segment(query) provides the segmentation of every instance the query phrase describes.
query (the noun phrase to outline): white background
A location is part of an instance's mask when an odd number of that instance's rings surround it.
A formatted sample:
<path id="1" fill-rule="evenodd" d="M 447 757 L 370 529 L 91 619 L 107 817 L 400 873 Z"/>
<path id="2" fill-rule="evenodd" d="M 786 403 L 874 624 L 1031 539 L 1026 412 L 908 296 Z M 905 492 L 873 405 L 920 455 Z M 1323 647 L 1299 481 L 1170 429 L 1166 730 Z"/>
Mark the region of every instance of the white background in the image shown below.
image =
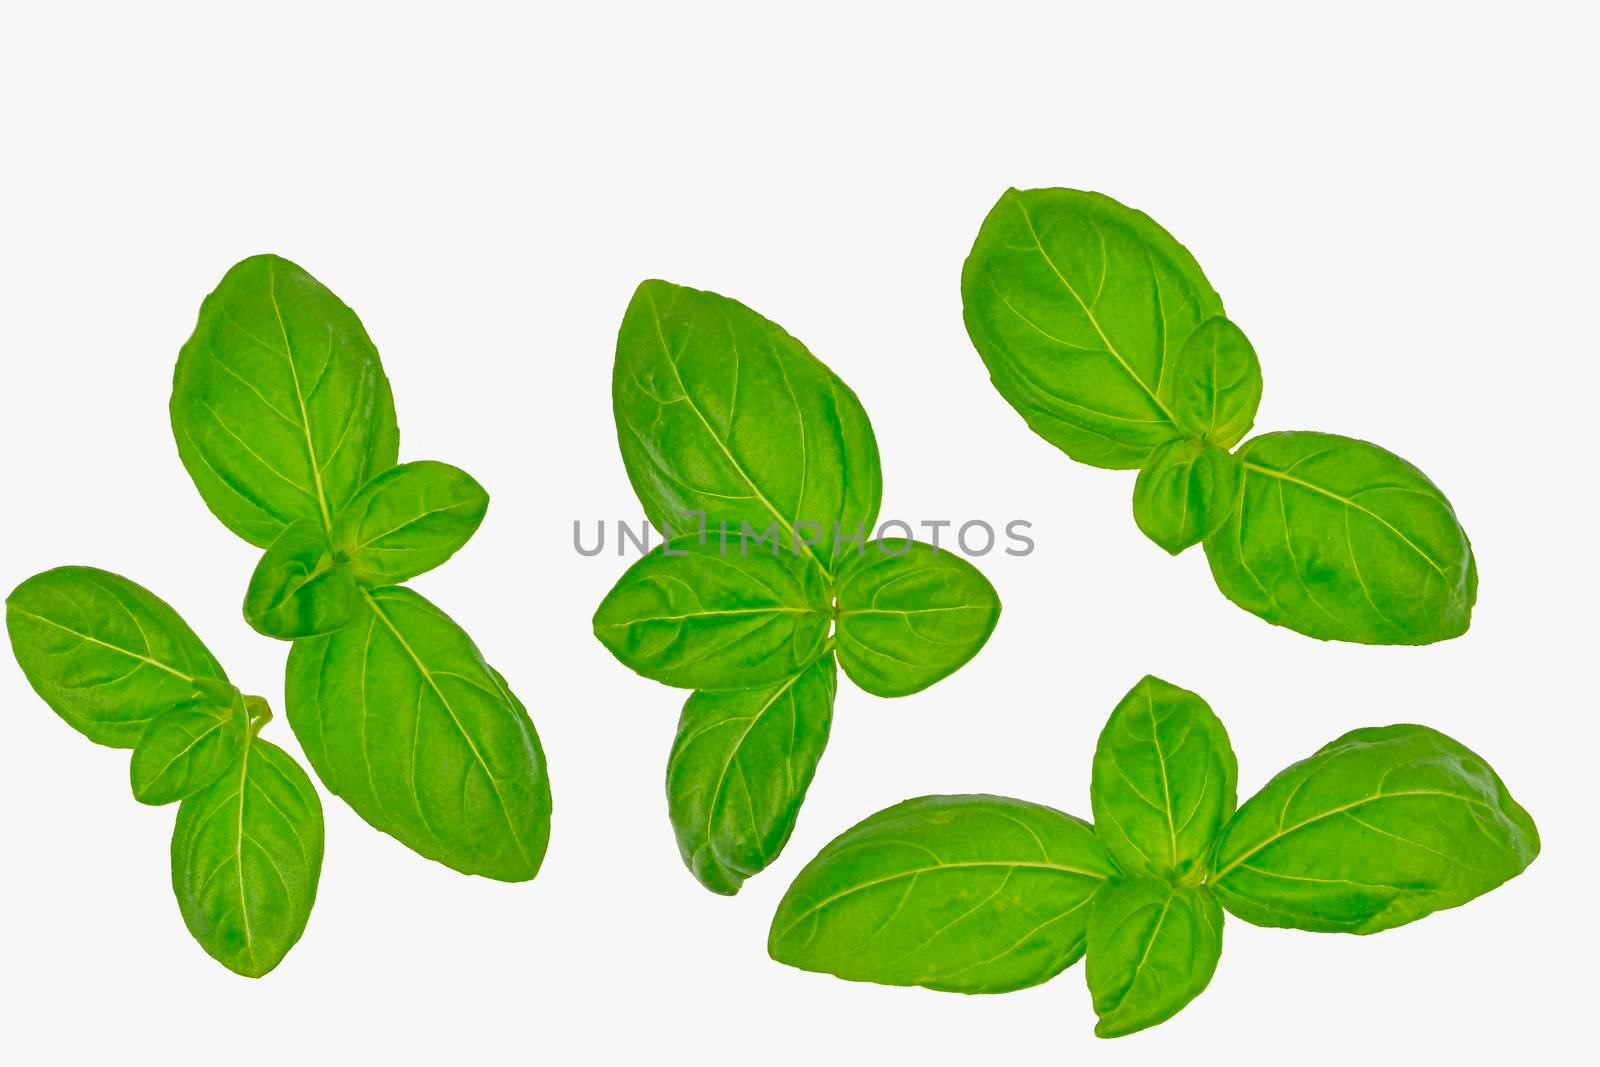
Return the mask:
<path id="1" fill-rule="evenodd" d="M 170 893 L 167 850 L 173 812 L 132 802 L 123 752 L 93 747 L 48 711 L 7 656 L 0 664 L 1 1046 L 27 1064 L 90 1056 L 125 1063 L 367 1062 L 1167 1063 L 1225 1054 L 1235 1063 L 1476 1062 L 1585 1043 L 1593 992 L 1595 847 L 1595 204 L 1593 27 L 1576 5 L 1249 7 L 840 5 L 520 9 L 273 4 L 31 6 L 0 26 L 0 355 L 4 355 L 0 588 L 57 563 L 95 563 L 146 584 L 180 610 L 240 684 L 280 705 L 285 646 L 250 632 L 238 607 L 257 553 L 211 518 L 178 461 L 165 414 L 172 365 L 204 295 L 236 259 L 271 250 L 300 262 L 356 308 L 379 346 L 398 399 L 403 459 L 440 458 L 469 469 L 494 496 L 482 531 L 455 560 L 414 583 L 465 625 L 528 704 L 549 755 L 556 801 L 552 846 L 538 879 L 513 887 L 458 875 L 415 856 L 326 796 L 327 858 L 310 928 L 280 969 L 257 983 L 232 976 L 189 940 Z M 1406 720 L 1436 725 L 1486 756 L 1541 825 L 1545 852 L 1525 875 L 1468 906 L 1374 938 L 1314 935 L 1230 923 L 1210 990 L 1169 1024 L 1126 1040 L 1097 1042 L 1081 964 L 1041 988 L 989 998 L 850 984 L 769 962 L 766 926 L 789 879 L 832 836 L 883 805 L 930 792 L 1001 792 L 1088 814 L 1087 779 L 1095 735 L 1122 692 L 1147 671 L 1201 692 L 1230 727 L 1244 794 L 1347 728 Z M 733 900 L 707 894 L 682 868 L 665 815 L 663 768 L 683 694 L 633 677 L 591 637 L 588 617 L 625 562 L 574 554 L 571 521 L 638 517 L 615 445 L 608 390 L 615 330 L 634 284 L 650 275 L 728 293 L 786 326 L 855 388 L 871 414 L 883 452 L 885 516 L 1033 520 L 1038 552 L 983 561 L 1006 607 L 979 658 L 931 691 L 891 703 L 841 683 L 832 740 L 787 852 Z M 1415 462 L 1449 494 L 1476 546 L 1483 586 L 1469 634 L 1423 649 L 1326 645 L 1262 623 L 1219 597 L 1199 549 L 1171 561 L 1132 526 L 1132 474 L 1082 468 L 1033 435 L 991 387 L 960 323 L 959 268 L 984 213 L 1009 184 L 1098 189 L 1151 213 L 1193 251 L 1260 353 L 1267 383 L 1257 429 L 1322 429 L 1373 439 Z M 281 713 L 268 736 L 299 754 Z"/>

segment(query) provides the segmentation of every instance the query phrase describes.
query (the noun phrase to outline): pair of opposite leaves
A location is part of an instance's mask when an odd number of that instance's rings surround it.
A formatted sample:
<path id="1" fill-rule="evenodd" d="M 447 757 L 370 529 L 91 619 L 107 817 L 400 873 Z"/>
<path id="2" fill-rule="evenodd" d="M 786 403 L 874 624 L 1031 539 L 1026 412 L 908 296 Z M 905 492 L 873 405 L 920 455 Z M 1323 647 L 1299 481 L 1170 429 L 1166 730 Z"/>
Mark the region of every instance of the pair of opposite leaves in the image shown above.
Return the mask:
<path id="1" fill-rule="evenodd" d="M 1205 990 L 1220 957 L 1224 910 L 1255 925 L 1363 934 L 1387 930 L 1471 900 L 1522 872 L 1540 851 L 1538 829 L 1487 764 L 1460 743 L 1423 725 L 1355 729 L 1280 773 L 1236 811 L 1237 764 L 1223 725 L 1199 695 L 1147 676 L 1117 705 L 1098 740 L 1090 777 L 1093 825 L 1048 807 L 993 795 L 935 796 L 906 801 L 869 817 L 831 842 L 799 874 L 776 910 L 768 950 L 780 962 L 853 980 L 971 993 L 1004 992 L 1043 983 L 1086 955 L 1086 976 L 1103 1038 L 1133 1033 L 1169 1018 Z"/>
<path id="2" fill-rule="evenodd" d="M 398 432 L 390 389 L 375 350 L 354 313 L 303 270 L 275 256 L 257 256 L 237 264 L 207 299 L 175 372 L 170 414 L 181 457 L 210 509 L 235 533 L 266 550 L 245 594 L 245 616 L 262 634 L 294 640 L 284 688 L 289 721 L 319 778 L 369 823 L 420 853 L 466 873 L 519 882 L 535 876 L 547 845 L 551 802 L 544 757 L 528 713 L 464 631 L 426 599 L 396 584 L 442 563 L 472 535 L 486 510 L 488 496 L 467 474 L 440 462 L 397 464 Z M 313 902 L 322 854 L 321 804 L 294 760 L 255 735 L 270 715 L 260 698 L 240 696 L 196 637 L 167 604 L 125 578 L 88 568 L 65 566 L 28 579 L 8 599 L 7 623 L 16 655 L 35 690 L 67 721 L 98 743 L 131 748 L 135 796 L 152 804 L 182 799 L 173 845 L 173 884 L 187 925 L 209 954 L 239 973 L 257 977 L 274 967 L 302 933 Z"/>
<path id="3" fill-rule="evenodd" d="M 965 325 L 998 390 L 1036 432 L 1082 463 L 1113 469 L 1139 468 L 1133 503 L 1137 526 L 1170 553 L 1202 541 L 1216 584 L 1228 599 L 1268 621 L 1320 639 L 1382 644 L 1423 644 L 1459 636 L 1467 629 L 1478 583 L 1471 546 L 1447 499 L 1417 468 L 1373 444 L 1322 432 L 1262 433 L 1231 452 L 1251 428 L 1263 387 L 1256 354 L 1189 252 L 1149 217 L 1100 194 L 1063 189 L 1009 190 L 987 214 L 962 272 Z"/>

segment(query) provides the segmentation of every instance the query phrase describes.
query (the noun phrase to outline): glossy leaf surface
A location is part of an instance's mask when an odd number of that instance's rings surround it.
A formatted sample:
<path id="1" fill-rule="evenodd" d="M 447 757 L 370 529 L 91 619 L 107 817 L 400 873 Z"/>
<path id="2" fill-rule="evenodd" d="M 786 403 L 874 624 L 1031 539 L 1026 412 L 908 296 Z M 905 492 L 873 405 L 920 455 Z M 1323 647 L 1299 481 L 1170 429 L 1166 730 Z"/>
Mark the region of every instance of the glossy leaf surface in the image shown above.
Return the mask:
<path id="1" fill-rule="evenodd" d="M 220 699 L 201 697 L 162 713 L 151 722 L 133 751 L 130 763 L 130 782 L 135 797 L 142 803 L 160 805 L 180 800 L 214 783 L 233 767 L 244 749 L 248 728 L 243 698 L 231 690 Z"/>
<path id="2" fill-rule="evenodd" d="M 667 768 L 668 809 L 684 861 L 702 884 L 715 892 L 733 895 L 745 879 L 761 871 L 779 855 L 792 832 L 800 807 L 828 738 L 836 689 L 836 666 L 832 655 L 825 655 L 791 678 L 772 686 L 719 693 L 697 692 L 685 704 Z"/>
<path id="3" fill-rule="evenodd" d="M 878 448 L 865 412 L 853 392 L 785 330 L 739 302 L 711 293 L 653 280 L 641 283 L 628 307 L 619 332 L 613 382 L 613 402 L 621 452 L 630 479 L 647 516 L 658 530 L 677 536 L 700 532 L 703 515 L 714 532 L 722 520 L 734 536 L 746 525 L 758 532 L 774 525 L 781 544 L 814 541 L 800 551 L 831 571 L 837 526 L 850 536 L 865 537 L 875 525 L 881 494 Z"/>
<path id="4" fill-rule="evenodd" d="M 287 716 L 321 781 L 370 824 L 418 852 L 465 873 L 516 882 L 534 877 L 548 841 L 551 801 L 544 756 L 528 714 L 483 659 L 468 635 L 440 610 L 410 589 L 385 588 L 363 592 L 364 610 L 356 622 L 328 635 L 296 641 L 290 654 L 286 682 Z"/>
<path id="5" fill-rule="evenodd" d="M 211 654 L 173 609 L 149 591 L 123 577 L 96 568 L 69 566 L 46 571 L 22 582 L 7 599 L 7 627 L 15 657 L 36 693 L 68 723 L 98 744 L 132 749 L 154 717 L 197 696 L 197 680 L 206 679 L 226 683 L 226 676 Z"/>
<path id="6" fill-rule="evenodd" d="M 1423 726 L 1400 725 L 1354 730 L 1276 776 L 1238 810 L 1218 840 L 1213 884 L 1221 902 L 1237 916 L 1258 925 L 1362 933 L 1384 930 L 1469 901 L 1521 872 L 1539 852 L 1539 835 L 1531 819 L 1485 762 L 1453 739 Z"/>
<path id="7" fill-rule="evenodd" d="M 1220 957 L 1223 915 L 1213 895 L 1203 887 L 1178 888 L 1160 879 L 1138 878 L 1111 883 L 1097 898 L 1089 927 L 1085 975 L 1098 1017 L 1095 1035 L 1106 1038 L 1128 1035 L 1169 1019 L 1203 991 L 1212 977 Z"/>
<path id="8" fill-rule="evenodd" d="M 1205 543 L 1215 582 L 1230 600 L 1268 621 L 1320 639 L 1386 644 L 1422 644 L 1458 636 L 1467 629 L 1476 595 L 1477 572 L 1470 544 L 1446 498 L 1416 467 L 1375 445 L 1360 440 L 1313 432 L 1268 433 L 1249 440 L 1237 453 L 1244 466 L 1241 490 L 1229 519 Z"/>
<path id="9" fill-rule="evenodd" d="M 266 636 L 287 639 L 325 634 L 350 622 L 361 609 L 359 592 L 350 574 L 335 564 L 326 534 L 317 520 L 303 519 L 289 524 L 265 551 L 252 574 L 245 596 L 243 614 L 253 628 Z"/>
<path id="10" fill-rule="evenodd" d="M 917 692 L 948 676 L 976 655 L 992 633 L 1001 611 L 997 594 L 982 572 L 956 553 L 906 539 L 883 539 L 867 543 L 861 552 L 847 551 L 839 566 L 837 644 L 841 664 L 853 682 L 874 695 L 893 697 Z"/>
<path id="11" fill-rule="evenodd" d="M 623 663 L 645 677 L 681 688 L 720 690 L 766 686 L 790 677 L 816 657 L 827 635 L 832 609 L 824 574 L 808 560 L 789 553 L 711 537 L 703 544 L 690 534 L 640 559 L 625 573 L 597 609 L 593 621 L 595 636 Z"/>
<path id="12" fill-rule="evenodd" d="M 1153 541 L 1172 555 L 1204 540 L 1225 523 L 1236 505 L 1243 469 L 1239 460 L 1224 450 L 1186 438 L 1164 444 L 1153 451 L 1138 475 L 1133 496 L 1133 511 L 1137 526 Z"/>
<path id="13" fill-rule="evenodd" d="M 272 970 L 299 939 L 306 926 L 315 897 L 323 855 L 324 831 L 320 802 L 309 779 L 291 757 L 266 741 L 254 737 L 229 773 L 180 804 L 171 849 L 173 887 L 186 926 L 208 954 L 238 974 L 257 978 Z"/>
<path id="14" fill-rule="evenodd" d="M 1041 983 L 1076 961 L 1083 953 L 1092 899 L 1115 868 L 1087 823 L 1046 807 L 996 796 L 932 796 L 908 801 L 873 815 L 832 841 L 800 873 L 778 907 L 769 938 L 769 954 L 780 962 L 849 979 L 966 992 L 999 992 Z"/>
<path id="15" fill-rule="evenodd" d="M 1035 431 L 1080 462 L 1108 468 L 1138 468 L 1154 448 L 1180 435 L 1174 410 L 1177 376 L 1171 372 L 1184 344 L 1203 320 L 1222 313 L 1221 301 L 1189 253 L 1149 217 L 1100 194 L 1067 189 L 1007 190 L 985 219 L 961 274 L 964 316 L 969 336 L 988 368 L 995 387 Z"/>
<path id="16" fill-rule="evenodd" d="M 1173 408 L 1180 430 L 1206 444 L 1230 450 L 1251 428 L 1262 394 L 1263 385 L 1260 364 L 1252 345 L 1239 327 L 1220 314 L 1207 319 L 1189 335 L 1180 352 L 1174 370 Z"/>
<path id="17" fill-rule="evenodd" d="M 375 348 L 354 312 L 308 273 L 281 257 L 260 254 L 233 266 L 202 305 L 195 331 L 180 351 L 169 409 L 181 459 L 211 511 L 232 531 L 258 547 L 268 547 L 288 524 L 301 519 L 316 520 L 325 532 L 342 507 L 371 476 L 395 464 L 398 440 L 392 397 Z"/>
<path id="18" fill-rule="evenodd" d="M 395 584 L 437 567 L 462 547 L 477 529 L 486 512 L 490 497 L 469 474 L 451 465 L 434 461 L 419 461 L 399 465 L 380 474 L 364 485 L 336 518 L 332 536 L 334 547 L 347 561 L 348 569 L 365 585 Z"/>
<path id="19" fill-rule="evenodd" d="M 1100 736 L 1092 763 L 1091 796 L 1096 832 L 1119 867 L 1128 874 L 1196 883 L 1203 877 L 1210 850 L 1223 823 L 1233 814 L 1236 803 L 1237 764 L 1224 727 L 1202 697 L 1152 676 L 1146 676 L 1117 704 Z"/>

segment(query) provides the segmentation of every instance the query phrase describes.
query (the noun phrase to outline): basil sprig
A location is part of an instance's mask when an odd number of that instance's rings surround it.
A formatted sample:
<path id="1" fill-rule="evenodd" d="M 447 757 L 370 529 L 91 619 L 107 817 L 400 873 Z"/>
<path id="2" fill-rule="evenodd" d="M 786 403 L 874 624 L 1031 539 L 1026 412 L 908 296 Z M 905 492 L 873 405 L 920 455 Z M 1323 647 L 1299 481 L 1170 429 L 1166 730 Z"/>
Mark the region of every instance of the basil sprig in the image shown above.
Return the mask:
<path id="1" fill-rule="evenodd" d="M 260 977 L 274 968 L 302 936 L 314 901 L 323 855 L 323 820 L 319 798 L 305 773 L 290 756 L 258 735 L 271 716 L 265 700 L 236 690 L 206 647 L 170 606 L 129 579 L 95 568 L 70 566 L 44 572 L 21 583 L 6 600 L 6 624 L 15 657 L 33 688 L 65 721 L 97 744 L 131 749 L 130 778 L 135 798 L 152 806 L 180 802 L 170 851 L 173 888 L 186 926 L 208 954 L 241 976 Z"/>
<path id="2" fill-rule="evenodd" d="M 622 458 L 642 506 L 667 543 L 634 564 L 597 608 L 594 634 L 624 665 L 659 683 L 696 690 L 683 709 L 667 770 L 668 808 L 684 861 L 706 888 L 729 895 L 775 859 L 788 839 L 828 737 L 839 667 L 865 691 L 889 697 L 918 692 L 953 672 L 978 652 L 996 624 L 1001 604 L 978 569 L 955 554 L 901 538 L 870 540 L 881 500 L 880 457 L 869 420 L 855 394 L 795 338 L 746 306 L 720 295 L 648 280 L 635 292 L 619 331 L 613 382 L 614 408 Z"/>
<path id="3" fill-rule="evenodd" d="M 467 473 L 441 462 L 397 463 L 398 431 L 390 387 L 377 353 L 355 313 L 308 273 L 279 257 L 263 254 L 236 264 L 202 305 L 197 325 L 177 361 L 169 413 L 180 456 L 209 508 L 232 532 L 265 550 L 244 596 L 245 619 L 262 634 L 294 641 L 287 668 L 286 709 L 291 726 L 322 782 L 368 822 L 421 854 L 463 872 L 514 882 L 533 878 L 548 841 L 551 800 L 544 756 L 528 713 L 464 631 L 440 609 L 398 583 L 438 566 L 466 543 L 485 515 L 489 496 Z"/>
<path id="4" fill-rule="evenodd" d="M 1263 433 L 1233 451 L 1252 426 L 1263 387 L 1257 355 L 1188 251 L 1149 217 L 1100 194 L 1066 189 L 1007 190 L 985 219 L 961 274 L 966 328 L 998 391 L 1040 435 L 1080 462 L 1104 468 L 1140 470 L 1132 499 L 1136 525 L 1172 555 L 1203 541 L 1214 578 L 1225 597 L 1269 622 L 1321 639 L 1377 644 L 1427 644 L 1465 633 L 1476 596 L 1477 574 L 1470 543 L 1447 499 L 1420 470 L 1374 444 L 1323 432 Z"/>
<path id="5" fill-rule="evenodd" d="M 1091 768 L 1092 825 L 1042 805 L 995 796 L 933 796 L 907 801 L 869 817 L 832 841 L 799 874 L 776 910 L 768 951 L 779 962 L 852 980 L 974 993 L 1006 992 L 1044 982 L 1087 954 L 1086 975 L 1102 1038 L 1125 1035 L 1167 1020 L 1205 989 L 1220 957 L 1223 909 L 1254 925 L 1363 934 L 1386 930 L 1465 903 L 1521 873 L 1540 851 L 1535 823 L 1483 760 L 1453 739 L 1421 725 L 1355 729 L 1280 773 L 1236 811 L 1236 761 L 1223 725 L 1199 696 L 1148 675 L 1116 706 L 1100 737 Z"/>

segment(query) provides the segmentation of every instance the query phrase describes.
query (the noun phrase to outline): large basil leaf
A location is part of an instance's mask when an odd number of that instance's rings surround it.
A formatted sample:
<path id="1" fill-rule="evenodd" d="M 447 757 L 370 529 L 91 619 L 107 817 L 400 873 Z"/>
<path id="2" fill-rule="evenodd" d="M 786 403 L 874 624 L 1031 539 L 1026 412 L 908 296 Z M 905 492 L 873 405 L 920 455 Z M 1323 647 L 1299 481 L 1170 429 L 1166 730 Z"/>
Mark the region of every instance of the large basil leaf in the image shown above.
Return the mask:
<path id="1" fill-rule="evenodd" d="M 779 962 L 848 979 L 965 992 L 1000 992 L 1043 983 L 1082 956 L 1092 899 L 1115 869 L 1087 823 L 1046 807 L 999 796 L 931 796 L 901 803 L 870 817 L 831 842 L 800 873 L 777 908 L 769 938 L 769 954 Z"/>
<path id="2" fill-rule="evenodd" d="M 1204 876 L 1207 857 L 1220 827 L 1233 814 L 1236 803 L 1237 763 L 1224 727 L 1202 697 L 1152 676 L 1146 676 L 1117 704 L 1100 736 L 1092 764 L 1091 796 L 1096 832 L 1119 867 L 1130 875 L 1145 875 L 1194 884 Z"/>
<path id="3" fill-rule="evenodd" d="M 670 816 L 684 860 L 699 881 L 712 891 L 729 895 L 775 859 L 786 844 L 828 738 L 836 689 L 836 667 L 833 657 L 826 654 L 798 674 L 773 686 L 720 693 L 693 693 L 684 706 L 667 769 L 667 791 Z"/>
<path id="4" fill-rule="evenodd" d="M 1243 469 L 1239 459 L 1222 449 L 1184 437 L 1155 448 L 1140 471 L 1134 488 L 1133 509 L 1136 524 L 1153 542 L 1174 555 L 1212 535 L 1227 519 L 1236 505 Z"/>
<path id="5" fill-rule="evenodd" d="M 1240 328 L 1220 314 L 1204 321 L 1188 338 L 1180 352 L 1174 371 L 1173 405 L 1180 430 L 1206 444 L 1230 450 L 1250 430 L 1261 398 L 1263 384 L 1259 361 L 1251 344 Z"/>
<path id="6" fill-rule="evenodd" d="M 704 543 L 692 535 L 677 539 L 634 563 L 600 604 L 592 621 L 595 635 L 622 663 L 644 676 L 671 686 L 720 691 L 767 685 L 790 677 L 813 660 L 825 641 L 833 608 L 822 571 L 787 551 L 711 536 Z"/>
<path id="7" fill-rule="evenodd" d="M 673 537 L 700 530 L 703 517 L 713 531 L 724 521 L 733 535 L 772 528 L 780 545 L 813 542 L 801 550 L 830 572 L 840 534 L 862 541 L 874 526 L 882 493 L 878 449 L 866 414 L 853 392 L 785 330 L 740 303 L 715 294 L 652 280 L 641 283 L 627 309 L 618 336 L 613 383 L 613 402 L 622 458 L 633 486 L 650 522 Z"/>
<path id="8" fill-rule="evenodd" d="M 221 667 L 177 613 L 160 598 L 125 578 L 96 568 L 71 566 L 52 569 L 25 580 L 7 598 L 6 624 L 16 659 L 37 694 L 68 723 L 96 743 L 123 748 L 134 748 L 152 719 L 198 695 L 197 680 L 228 681 Z"/>
<path id="9" fill-rule="evenodd" d="M 1523 871 L 1539 852 L 1539 836 L 1532 820 L 1483 760 L 1454 740 L 1425 726 L 1400 725 L 1354 730 L 1279 774 L 1239 809 L 1218 840 L 1212 884 L 1223 905 L 1240 918 L 1258 925 L 1362 933 L 1384 930 L 1469 901 Z"/>
<path id="10" fill-rule="evenodd" d="M 174 802 L 201 790 L 221 778 L 239 759 L 248 737 L 247 714 L 243 697 L 227 685 L 226 692 L 201 697 L 160 714 L 149 725 L 133 751 L 130 763 L 130 780 L 133 793 L 140 802 L 156 805 Z"/>
<path id="11" fill-rule="evenodd" d="M 392 396 L 375 349 L 355 313 L 303 269 L 277 256 L 260 254 L 233 266 L 203 303 L 194 333 L 182 348 L 175 373 L 169 413 L 181 458 L 210 510 L 231 530 L 257 547 L 268 547 L 288 523 L 313 518 L 325 530 L 363 482 L 395 463 L 398 441 Z"/>
<path id="12" fill-rule="evenodd" d="M 233 769 L 209 787 L 185 799 L 180 805 L 171 848 L 173 886 L 186 927 L 210 956 L 241 975 L 257 978 L 272 970 L 303 934 L 315 897 L 323 855 L 324 829 L 320 802 L 309 779 L 290 756 L 259 737 L 251 739 Z"/>
<path id="13" fill-rule="evenodd" d="M 418 461 L 392 467 L 364 485 L 336 518 L 332 534 L 333 547 L 344 557 L 351 572 L 367 586 L 398 583 L 437 567 L 462 547 L 477 529 L 487 509 L 489 497 L 478 482 L 461 469 L 436 461 Z"/>
<path id="14" fill-rule="evenodd" d="M 1103 1039 L 1127 1035 L 1167 1020 L 1202 992 L 1210 981 L 1220 957 L 1223 914 L 1214 897 L 1205 887 L 1176 887 L 1163 880 L 1142 878 L 1112 883 L 1097 898 L 1089 925 L 1085 974 L 1098 1017 L 1095 1033 Z"/>
<path id="15" fill-rule="evenodd" d="M 364 611 L 355 622 L 331 634 L 296 641 L 289 657 L 285 702 L 291 726 L 322 782 L 370 824 L 418 852 L 463 872 L 509 881 L 529 880 L 537 871 L 548 840 L 551 801 L 544 757 L 530 718 L 459 626 L 423 597 L 402 587 L 363 591 Z"/>
<path id="16" fill-rule="evenodd" d="M 1286 432 L 1258 435 L 1237 452 L 1244 468 L 1241 490 L 1229 520 L 1204 543 L 1213 575 L 1221 591 L 1233 602 L 1270 622 L 1316 638 L 1380 644 L 1423 644 L 1458 636 L 1467 629 L 1477 589 L 1477 571 L 1469 541 L 1447 499 L 1418 469 L 1393 454 L 1364 441 L 1324 433 Z"/>
<path id="17" fill-rule="evenodd" d="M 349 572 L 335 563 L 326 533 L 316 519 L 302 519 L 289 524 L 265 551 L 252 574 L 244 601 L 244 615 L 252 627 L 262 634 L 283 639 L 292 639 L 330 632 L 350 622 L 361 609 L 357 587 Z"/>
<path id="18" fill-rule="evenodd" d="M 848 676 L 863 689 L 878 696 L 895 697 L 917 692 L 948 676 L 976 655 L 992 633 L 1001 611 L 997 594 L 983 574 L 959 555 L 919 542 L 901 539 L 870 541 L 860 552 L 846 552 L 839 565 L 837 643 L 839 658 Z"/>
<path id="19" fill-rule="evenodd" d="M 962 295 L 966 327 L 999 392 L 1026 419 L 1030 427 L 1078 461 L 1107 468 L 1138 468 L 1154 448 L 1178 436 L 1173 366 L 1190 334 L 1206 319 L 1222 313 L 1222 304 L 1191 255 L 1146 215 L 1099 194 L 1066 189 L 1007 190 L 984 221 L 962 272 Z"/>

